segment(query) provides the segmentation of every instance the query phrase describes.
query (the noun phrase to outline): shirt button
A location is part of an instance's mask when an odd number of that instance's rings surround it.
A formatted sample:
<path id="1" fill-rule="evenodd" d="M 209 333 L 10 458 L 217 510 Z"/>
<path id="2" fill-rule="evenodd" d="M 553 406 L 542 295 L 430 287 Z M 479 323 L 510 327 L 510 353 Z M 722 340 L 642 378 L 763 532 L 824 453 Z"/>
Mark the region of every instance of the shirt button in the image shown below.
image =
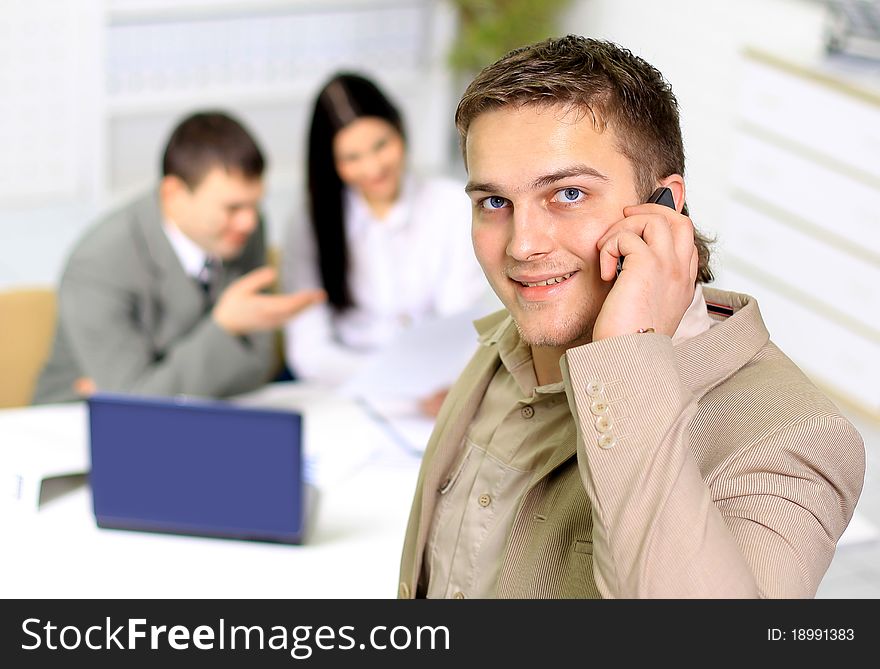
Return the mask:
<path id="1" fill-rule="evenodd" d="M 605 433 L 610 432 L 612 426 L 612 422 L 610 418 L 606 415 L 601 415 L 596 418 L 595 424 L 597 431 L 601 433 Z"/>
<path id="2" fill-rule="evenodd" d="M 590 404 L 590 409 L 593 414 L 597 416 L 603 415 L 607 413 L 609 408 L 608 404 L 605 400 L 601 399 L 596 399 Z"/>
<path id="3" fill-rule="evenodd" d="M 399 588 L 399 594 L 400 598 L 405 599 L 410 599 L 410 590 L 408 584 L 404 582 L 401 582 Z"/>
<path id="4" fill-rule="evenodd" d="M 484 493 L 478 498 L 478 502 L 481 507 L 488 507 L 491 502 L 491 498 L 488 494 Z"/>
<path id="5" fill-rule="evenodd" d="M 610 449 L 614 447 L 617 442 L 616 438 L 610 433 L 605 433 L 600 436 L 597 442 L 600 448 L 605 449 Z"/>
<path id="6" fill-rule="evenodd" d="M 535 413 L 534 408 L 530 405 L 526 405 L 521 408 L 521 416 L 525 419 L 529 419 L 533 417 Z"/>
<path id="7" fill-rule="evenodd" d="M 453 598 L 456 599 L 465 599 L 465 595 L 460 591 L 458 591 L 453 594 Z"/>
<path id="8" fill-rule="evenodd" d="M 596 397 L 600 395 L 604 392 L 604 385 L 601 381 L 597 380 L 592 380 L 587 383 L 586 387 L 586 391 L 588 395 L 592 397 Z"/>

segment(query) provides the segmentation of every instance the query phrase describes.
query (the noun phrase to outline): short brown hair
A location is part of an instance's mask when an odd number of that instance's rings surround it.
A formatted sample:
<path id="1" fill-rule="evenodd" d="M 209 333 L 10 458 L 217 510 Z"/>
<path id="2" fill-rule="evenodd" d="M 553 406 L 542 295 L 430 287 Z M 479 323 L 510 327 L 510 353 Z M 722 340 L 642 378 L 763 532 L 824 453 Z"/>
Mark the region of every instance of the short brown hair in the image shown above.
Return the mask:
<path id="1" fill-rule="evenodd" d="M 462 152 L 465 156 L 467 134 L 472 121 L 482 113 L 509 105 L 570 105 L 588 113 L 599 132 L 610 126 L 614 129 L 619 151 L 628 158 L 634 169 L 637 190 L 644 201 L 651 193 L 659 180 L 673 174 L 684 174 L 685 160 L 677 100 L 669 84 L 657 69 L 630 51 L 611 42 L 570 35 L 560 38 L 553 38 L 514 50 L 481 71 L 464 92 L 455 114 L 455 121 L 460 137 Z M 699 255 L 698 282 L 707 283 L 714 280 L 709 265 L 711 241 L 696 232 L 695 239 Z"/>
<path id="2" fill-rule="evenodd" d="M 190 189 L 194 189 L 211 169 L 222 166 L 229 172 L 237 172 L 249 180 L 261 177 L 265 168 L 263 154 L 253 138 L 240 122 L 222 111 L 193 113 L 177 125 L 167 143 L 162 160 L 162 176 L 175 176 L 181 179 Z"/>

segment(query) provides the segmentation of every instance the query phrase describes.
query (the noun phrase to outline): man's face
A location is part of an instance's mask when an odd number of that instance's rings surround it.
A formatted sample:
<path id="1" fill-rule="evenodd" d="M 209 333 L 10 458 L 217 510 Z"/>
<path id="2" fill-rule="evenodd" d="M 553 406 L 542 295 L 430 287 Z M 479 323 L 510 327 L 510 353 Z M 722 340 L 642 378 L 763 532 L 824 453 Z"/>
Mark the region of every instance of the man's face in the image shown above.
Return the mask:
<path id="1" fill-rule="evenodd" d="M 208 253 L 228 261 L 240 255 L 258 223 L 258 206 L 263 193 L 262 179 L 247 179 L 239 172 L 229 172 L 221 166 L 210 170 L 196 187 L 191 190 L 181 181 L 175 177 L 166 177 L 163 186 L 163 202 L 166 207 L 166 212 L 181 231 Z"/>
<path id="2" fill-rule="evenodd" d="M 613 128 L 598 133 L 589 114 L 566 106 L 504 108 L 480 114 L 470 125 L 466 145 L 469 180 L 467 188 L 473 203 L 472 236 L 476 255 L 492 287 L 512 315 L 525 342 L 533 346 L 568 347 L 590 341 L 595 320 L 612 285 L 600 279 L 598 241 L 612 224 L 624 218 L 623 207 L 639 203 L 631 162 L 617 150 Z"/>

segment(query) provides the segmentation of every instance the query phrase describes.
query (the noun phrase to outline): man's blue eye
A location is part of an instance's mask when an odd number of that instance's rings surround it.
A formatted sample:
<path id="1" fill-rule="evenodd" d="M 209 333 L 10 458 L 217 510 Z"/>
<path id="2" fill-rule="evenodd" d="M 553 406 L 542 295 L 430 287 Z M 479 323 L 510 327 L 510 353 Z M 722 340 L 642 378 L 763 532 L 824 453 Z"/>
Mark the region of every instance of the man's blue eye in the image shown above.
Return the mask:
<path id="1" fill-rule="evenodd" d="M 579 201 L 585 195 L 579 188 L 566 188 L 557 192 L 557 201 L 569 203 Z"/>
<path id="2" fill-rule="evenodd" d="M 504 207 L 506 203 L 506 199 L 498 196 L 492 196 L 485 199 L 483 203 L 484 208 L 491 209 L 499 209 Z"/>

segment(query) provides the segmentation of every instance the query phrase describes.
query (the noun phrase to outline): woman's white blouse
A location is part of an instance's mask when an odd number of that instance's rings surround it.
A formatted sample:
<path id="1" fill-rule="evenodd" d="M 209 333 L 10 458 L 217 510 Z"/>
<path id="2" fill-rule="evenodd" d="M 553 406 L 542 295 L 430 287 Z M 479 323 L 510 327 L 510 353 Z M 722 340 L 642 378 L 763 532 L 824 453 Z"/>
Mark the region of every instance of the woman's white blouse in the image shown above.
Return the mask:
<path id="1" fill-rule="evenodd" d="M 470 237 L 471 204 L 460 183 L 446 178 L 420 178 L 411 176 L 405 179 L 401 197 L 383 220 L 376 219 L 361 196 L 349 188 L 344 195 L 345 226 L 349 252 L 349 282 L 355 306 L 338 316 L 329 305 L 314 306 L 290 320 L 285 329 L 285 352 L 287 364 L 299 378 L 335 384 L 345 380 L 378 349 L 390 343 L 402 329 L 427 318 L 445 316 L 466 310 L 485 297 L 490 290 L 474 255 Z M 321 287 L 317 250 L 313 233 L 306 217 L 302 217 L 288 232 L 283 255 L 282 283 L 286 291 L 293 291 Z"/>

